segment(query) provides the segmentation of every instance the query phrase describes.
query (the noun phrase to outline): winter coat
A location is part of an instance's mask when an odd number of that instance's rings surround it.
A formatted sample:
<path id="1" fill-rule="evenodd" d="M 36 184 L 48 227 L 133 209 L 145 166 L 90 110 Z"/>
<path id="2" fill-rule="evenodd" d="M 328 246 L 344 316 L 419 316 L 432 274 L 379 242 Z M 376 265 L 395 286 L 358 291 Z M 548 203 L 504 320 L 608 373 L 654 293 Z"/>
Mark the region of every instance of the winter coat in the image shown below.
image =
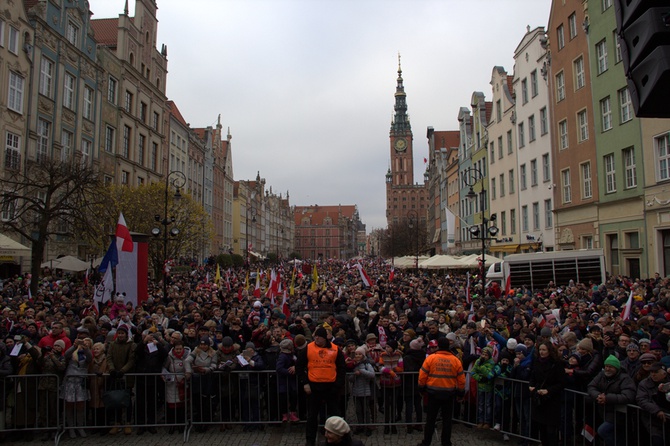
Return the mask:
<path id="1" fill-rule="evenodd" d="M 351 374 L 348 374 L 348 378 L 352 385 L 351 393 L 355 397 L 367 397 L 372 396 L 372 388 L 371 383 L 374 381 L 375 375 L 374 367 L 365 359 L 355 365 Z M 356 371 L 360 371 L 359 375 L 354 374 Z"/>
<path id="2" fill-rule="evenodd" d="M 135 351 L 138 345 L 129 340 L 126 342 L 115 341 L 110 343 L 107 350 L 107 363 L 109 372 L 133 373 L 135 366 Z M 124 377 L 126 388 L 132 388 L 134 385 L 134 377 Z"/>
<path id="3" fill-rule="evenodd" d="M 156 350 L 151 353 L 145 341 L 138 344 L 136 351 L 136 356 L 135 371 L 138 373 L 160 373 L 166 358 L 167 358 L 168 352 L 165 346 L 160 342 L 156 344 Z"/>
<path id="4" fill-rule="evenodd" d="M 46 375 L 57 375 L 55 376 L 44 376 L 39 381 L 38 390 L 47 390 L 55 393 L 58 389 L 59 383 L 63 378 L 66 366 L 66 358 L 61 354 L 52 353 L 50 354 L 44 355 L 39 358 L 38 363 L 42 373 Z"/>
<path id="5" fill-rule="evenodd" d="M 380 382 L 381 386 L 386 388 L 399 387 L 401 384 L 401 378 L 400 373 L 404 371 L 404 362 L 400 351 L 397 350 L 390 354 L 386 352 L 382 353 L 379 363 L 381 374 Z"/>
<path id="6" fill-rule="evenodd" d="M 284 353 L 280 353 L 276 363 L 277 383 L 278 392 L 280 393 L 297 392 L 297 377 L 295 373 L 289 373 L 288 369 L 295 366 L 296 359 L 293 353 Z"/>
<path id="7" fill-rule="evenodd" d="M 659 411 L 670 412 L 670 404 L 665 397 L 664 393 L 658 391 L 658 386 L 661 382 L 655 382 L 651 377 L 647 377 L 638 384 L 636 398 L 636 402 L 639 407 L 651 416 L 641 416 L 641 419 L 646 428 L 650 431 L 651 435 L 662 437 L 668 429 L 667 419 L 665 429 L 662 422 L 658 419 L 656 415 Z M 668 381 L 666 376 L 666 383 Z"/>
<path id="8" fill-rule="evenodd" d="M 590 398 L 595 401 L 600 394 L 605 394 L 606 400 L 604 406 L 596 403 L 596 406 L 601 414 L 604 412 L 604 421 L 611 423 L 615 423 L 615 416 L 617 409 L 623 409 L 625 412 L 625 405 L 634 403 L 637 391 L 635 383 L 631 377 L 620 370 L 609 379 L 602 370 L 588 385 L 587 392 Z"/>
<path id="9" fill-rule="evenodd" d="M 170 351 L 164 365 L 164 379 L 166 382 L 166 402 L 173 405 L 184 404 L 187 381 L 186 374 L 192 374 L 190 362 L 186 360 L 190 354 L 190 350 L 186 347 L 181 358 L 176 357 L 173 351 Z"/>
<path id="10" fill-rule="evenodd" d="M 585 391 L 590 381 L 601 371 L 603 362 L 602 357 L 596 350 L 590 355 L 583 356 L 580 362 L 579 369 L 575 370 L 573 374 L 575 378 L 577 390 L 581 391 Z"/>
<path id="11" fill-rule="evenodd" d="M 404 392 L 418 392 L 418 373 L 426 357 L 426 352 L 423 350 L 408 349 L 403 357 L 404 373 L 402 375 Z"/>
<path id="12" fill-rule="evenodd" d="M 490 392 L 493 390 L 494 370 L 495 365 L 492 359 L 485 360 L 481 357 L 476 360 L 471 371 L 472 373 L 472 377 L 477 383 L 477 390 L 483 392 Z"/>
<path id="13" fill-rule="evenodd" d="M 555 361 L 551 359 L 545 359 L 537 358 L 533 363 L 530 376 L 529 387 L 534 387 L 535 391 L 531 393 L 531 407 L 532 419 L 539 423 L 547 425 L 558 425 L 561 419 L 560 415 L 562 394 L 565 386 L 565 375 L 564 366 L 561 361 Z M 543 396 L 536 394 L 539 389 L 544 389 L 548 390 L 548 394 Z"/>
<path id="14" fill-rule="evenodd" d="M 204 350 L 197 346 L 189 355 L 186 361 L 190 363 L 190 367 L 193 373 L 192 378 L 192 388 L 194 394 L 207 395 L 212 395 L 216 394 L 216 385 L 214 376 L 212 372 L 217 369 L 217 351 L 210 347 Z"/>

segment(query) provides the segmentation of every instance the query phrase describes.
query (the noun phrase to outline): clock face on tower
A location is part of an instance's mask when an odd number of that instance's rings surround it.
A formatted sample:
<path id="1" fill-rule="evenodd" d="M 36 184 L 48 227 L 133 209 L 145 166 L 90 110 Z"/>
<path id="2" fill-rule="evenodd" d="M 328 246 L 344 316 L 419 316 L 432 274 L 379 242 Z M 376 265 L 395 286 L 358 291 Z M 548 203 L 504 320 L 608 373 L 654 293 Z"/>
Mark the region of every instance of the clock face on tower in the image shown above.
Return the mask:
<path id="1" fill-rule="evenodd" d="M 405 151 L 407 148 L 407 141 L 403 138 L 399 138 L 395 140 L 394 147 L 396 151 L 401 152 Z"/>

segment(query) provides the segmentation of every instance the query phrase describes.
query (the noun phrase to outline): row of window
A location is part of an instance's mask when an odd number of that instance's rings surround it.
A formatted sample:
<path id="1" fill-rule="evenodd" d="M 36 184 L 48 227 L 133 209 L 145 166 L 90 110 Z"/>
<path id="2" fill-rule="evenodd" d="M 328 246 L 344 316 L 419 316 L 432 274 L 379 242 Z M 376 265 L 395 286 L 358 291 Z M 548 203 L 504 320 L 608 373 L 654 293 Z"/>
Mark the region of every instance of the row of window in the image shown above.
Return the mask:
<path id="1" fill-rule="evenodd" d="M 19 48 L 19 36 L 20 34 L 18 29 L 10 25 L 6 25 L 5 21 L 0 19 L 0 47 L 6 47 L 8 51 L 18 56 Z"/>
<path id="2" fill-rule="evenodd" d="M 521 231 L 524 232 L 536 231 L 544 229 L 551 229 L 553 226 L 553 208 L 551 199 L 545 199 L 541 207 L 539 202 L 532 203 L 530 208 L 526 205 L 521 206 Z M 501 211 L 497 220 L 500 230 L 500 236 L 515 235 L 517 232 L 517 213 L 515 208 L 508 211 Z M 461 227 L 461 234 L 462 240 L 472 240 L 471 235 L 467 227 Z M 544 214 L 544 227 L 542 224 L 541 212 Z"/>
<path id="3" fill-rule="evenodd" d="M 124 124 L 122 139 L 121 155 L 128 159 L 132 159 L 141 165 L 146 167 L 146 153 L 147 137 L 139 132 L 136 140 L 137 147 L 136 155 L 131 153 L 132 141 L 132 128 Z M 116 129 L 108 124 L 105 129 L 105 136 L 104 147 L 106 152 L 113 154 L 116 142 Z M 159 147 L 157 142 L 151 142 L 150 157 L 148 167 L 152 170 L 157 170 L 158 154 Z"/>
<path id="4" fill-rule="evenodd" d="M 637 187 L 637 174 L 635 152 L 633 147 L 622 149 L 622 153 L 624 176 L 624 189 L 630 189 Z M 617 192 L 617 180 L 615 155 L 612 153 L 603 156 L 603 165 L 605 177 L 605 193 L 608 194 Z M 587 161 L 580 165 L 581 196 L 583 200 L 589 199 L 593 197 L 591 163 Z M 668 138 L 668 134 L 655 138 L 656 149 L 658 156 L 658 176 L 668 175 L 667 159 L 662 158 L 661 154 L 667 152 Z M 572 202 L 572 196 L 571 173 L 569 167 L 561 171 L 561 177 L 562 199 L 563 203 L 567 204 Z"/>

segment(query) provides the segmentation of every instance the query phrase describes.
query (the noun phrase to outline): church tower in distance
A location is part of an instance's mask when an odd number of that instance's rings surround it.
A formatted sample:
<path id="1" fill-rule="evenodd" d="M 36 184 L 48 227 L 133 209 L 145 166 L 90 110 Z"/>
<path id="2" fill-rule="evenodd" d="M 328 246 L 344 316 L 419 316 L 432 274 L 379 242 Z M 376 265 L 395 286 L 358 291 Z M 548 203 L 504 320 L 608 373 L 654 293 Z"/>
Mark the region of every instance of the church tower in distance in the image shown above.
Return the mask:
<path id="1" fill-rule="evenodd" d="M 403 221 L 416 218 L 425 224 L 426 218 L 426 189 L 425 185 L 414 184 L 413 147 L 413 135 L 407 109 L 406 94 L 404 90 L 401 65 L 399 54 L 398 59 L 398 75 L 395 96 L 394 115 L 391 125 L 389 137 L 390 147 L 390 167 L 386 175 L 386 214 L 388 227 Z"/>

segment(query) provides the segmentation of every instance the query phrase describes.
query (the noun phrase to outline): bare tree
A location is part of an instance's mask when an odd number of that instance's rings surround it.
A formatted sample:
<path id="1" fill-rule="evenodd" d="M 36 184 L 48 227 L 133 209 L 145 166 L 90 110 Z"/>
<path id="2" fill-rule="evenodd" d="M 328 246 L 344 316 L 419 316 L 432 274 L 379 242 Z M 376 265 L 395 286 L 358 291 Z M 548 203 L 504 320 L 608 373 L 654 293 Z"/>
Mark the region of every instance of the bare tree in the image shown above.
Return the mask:
<path id="1" fill-rule="evenodd" d="M 24 172 L 14 172 L 0 179 L 0 187 L 2 195 L 0 199 L 4 217 L 0 223 L 0 228 L 21 235 L 31 243 L 31 272 L 34 279 L 31 283 L 31 291 L 36 294 L 40 269 L 44 254 L 45 246 L 50 237 L 56 234 L 72 236 L 89 227 L 90 210 L 101 195 L 97 193 L 100 183 L 100 174 L 93 168 L 76 161 L 57 161 L 48 159 L 38 162 L 29 162 Z"/>
<path id="2" fill-rule="evenodd" d="M 386 231 L 386 237 L 382 239 L 381 248 L 382 255 L 387 257 L 408 256 L 414 256 L 424 252 L 428 249 L 427 236 L 427 229 L 424 221 L 422 219 L 417 227 L 415 224 L 410 224 L 409 220 L 404 220 L 392 224 Z"/>

